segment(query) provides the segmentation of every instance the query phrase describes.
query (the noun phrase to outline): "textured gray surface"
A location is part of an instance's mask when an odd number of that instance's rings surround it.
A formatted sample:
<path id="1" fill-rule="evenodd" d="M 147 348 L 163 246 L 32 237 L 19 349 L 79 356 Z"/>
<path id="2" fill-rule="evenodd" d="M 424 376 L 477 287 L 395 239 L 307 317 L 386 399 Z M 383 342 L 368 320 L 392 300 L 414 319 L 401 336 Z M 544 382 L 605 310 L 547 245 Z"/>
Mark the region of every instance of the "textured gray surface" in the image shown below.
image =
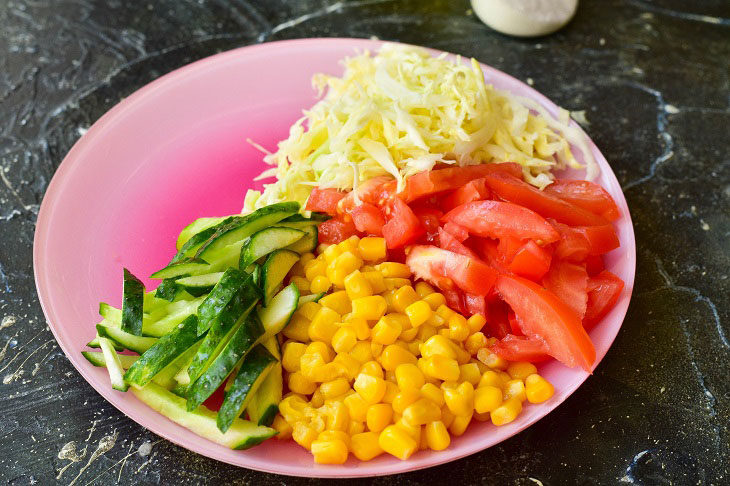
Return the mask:
<path id="1" fill-rule="evenodd" d="M 565 108 L 585 112 L 585 127 L 609 160 L 625 190 L 635 224 L 638 249 L 637 277 L 633 301 L 618 339 L 594 375 L 568 401 L 536 425 L 500 445 L 460 461 L 421 472 L 372 480 L 376 483 L 397 485 L 451 482 L 463 484 L 611 484 L 719 484 L 728 482 L 730 389 L 727 372 L 730 361 L 730 280 L 730 94 L 730 6 L 726 0 L 691 2 L 683 0 L 584 0 L 574 21 L 557 35 L 535 40 L 516 40 L 493 33 L 478 21 L 465 1 L 263 1 L 231 0 L 87 1 L 6 0 L 0 3 L 0 457 L 0 479 L 10 484 L 220 484 L 303 484 L 315 481 L 279 477 L 231 467 L 196 455 L 156 437 L 119 413 L 86 384 L 57 347 L 37 302 L 32 275 L 32 240 L 37 209 L 53 172 L 80 134 L 119 100 L 160 75 L 204 56 L 243 45 L 286 38 L 325 36 L 376 37 L 430 46 L 473 57 L 526 81 Z"/>

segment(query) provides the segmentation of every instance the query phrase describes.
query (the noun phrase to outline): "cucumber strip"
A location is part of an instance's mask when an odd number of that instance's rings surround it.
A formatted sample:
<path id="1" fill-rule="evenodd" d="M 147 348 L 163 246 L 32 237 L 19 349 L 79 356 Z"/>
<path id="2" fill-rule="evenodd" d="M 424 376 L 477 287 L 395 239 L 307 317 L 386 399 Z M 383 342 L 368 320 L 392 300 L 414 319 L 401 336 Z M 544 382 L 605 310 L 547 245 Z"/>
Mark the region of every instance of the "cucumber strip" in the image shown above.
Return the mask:
<path id="1" fill-rule="evenodd" d="M 318 302 L 325 294 L 325 292 L 320 292 L 320 293 L 305 295 L 307 296 L 300 296 L 299 299 L 297 308 L 299 308 L 304 304 L 310 302 Z"/>
<path id="2" fill-rule="evenodd" d="M 250 313 L 243 323 L 235 332 L 228 343 L 205 371 L 194 381 L 188 387 L 187 409 L 190 411 L 195 409 L 207 399 L 223 382 L 239 361 L 243 359 L 264 333 L 263 327 L 256 313 Z"/>
<path id="3" fill-rule="evenodd" d="M 299 253 L 300 255 L 307 252 L 313 252 L 318 243 L 318 231 L 316 225 L 312 224 L 312 225 L 302 227 L 301 229 L 305 234 L 302 238 L 286 247 L 288 249 Z"/>
<path id="4" fill-rule="evenodd" d="M 112 342 L 108 339 L 100 336 L 99 341 L 102 351 L 113 389 L 126 392 L 129 386 L 125 381 L 123 377 L 123 371 L 122 364 L 115 350 Z"/>
<path id="5" fill-rule="evenodd" d="M 262 273 L 262 268 L 261 266 L 257 264 L 253 264 L 253 267 L 251 272 L 250 272 L 253 278 L 253 283 L 259 288 L 260 284 Z"/>
<path id="6" fill-rule="evenodd" d="M 172 331 L 185 319 L 189 316 L 195 314 L 200 305 L 204 301 L 204 297 L 199 297 L 193 300 L 182 300 L 171 303 L 167 306 L 165 315 L 156 320 L 149 319 L 145 321 L 143 325 L 143 334 L 147 336 L 157 337 L 161 337 Z"/>
<path id="7" fill-rule="evenodd" d="M 281 227 L 268 227 L 252 235 L 243 245 L 241 249 L 239 263 L 238 267 L 242 269 L 255 262 L 260 258 L 278 249 L 287 247 L 304 237 L 306 233 L 297 229 Z"/>
<path id="8" fill-rule="evenodd" d="M 103 351 L 82 351 L 81 353 L 93 366 L 98 367 L 106 367 L 106 362 L 104 356 Z M 123 369 L 128 369 L 140 356 L 124 355 L 118 355 L 121 365 Z"/>
<path id="9" fill-rule="evenodd" d="M 262 342 L 274 336 L 283 330 L 290 321 L 292 314 L 296 311 L 299 300 L 299 291 L 295 284 L 292 283 L 272 298 L 267 307 L 258 307 L 257 310 L 258 315 L 264 327 L 265 335 Z"/>
<path id="10" fill-rule="evenodd" d="M 236 253 L 238 257 L 243 240 L 260 230 L 268 227 L 299 211 L 299 204 L 295 202 L 284 202 L 270 205 L 259 209 L 245 216 L 232 218 L 231 222 L 220 225 L 216 231 L 198 250 L 195 256 L 215 263 L 225 256 L 225 248 L 232 245 L 236 246 Z"/>
<path id="11" fill-rule="evenodd" d="M 95 325 L 99 336 L 108 338 L 118 345 L 122 346 L 126 349 L 142 354 L 148 349 L 155 344 L 157 338 L 138 336 L 128 333 L 118 328 L 106 326 L 102 324 Z"/>
<path id="12" fill-rule="evenodd" d="M 234 220 L 236 218 L 231 216 L 225 218 L 216 224 L 201 230 L 195 234 L 185 242 L 169 263 L 172 264 L 192 256 L 196 254 L 200 247 L 208 241 L 218 230 L 218 229 Z"/>
<path id="13" fill-rule="evenodd" d="M 223 271 L 201 275 L 184 277 L 177 280 L 177 284 L 189 292 L 201 291 L 206 293 L 211 291 L 212 289 L 218 282 L 223 275 Z"/>
<path id="14" fill-rule="evenodd" d="M 121 328 L 124 331 L 137 336 L 141 336 L 142 332 L 143 307 L 145 288 L 141 281 L 124 268 L 123 287 L 123 296 Z"/>
<path id="15" fill-rule="evenodd" d="M 158 311 L 162 308 L 166 307 L 170 302 L 169 300 L 163 299 L 156 296 L 157 289 L 149 291 L 144 294 L 143 310 L 145 314 L 153 314 Z M 184 297 L 184 294 L 178 293 L 176 296 Z"/>
<path id="16" fill-rule="evenodd" d="M 218 282 L 202 303 L 198 309 L 198 327 L 197 331 L 199 335 L 203 334 L 210 326 L 212 322 L 225 308 L 235 295 L 243 291 L 248 291 L 247 287 L 252 286 L 252 278 L 248 275 L 234 268 L 229 268 L 224 273 Z"/>
<path id="17" fill-rule="evenodd" d="M 217 416 L 217 427 L 223 432 L 227 431 L 235 418 L 239 417 L 253 398 L 259 388 L 277 361 L 263 345 L 256 345 L 245 358 L 241 367 L 234 380 L 233 384 L 225 394 L 224 399 Z"/>
<path id="18" fill-rule="evenodd" d="M 121 328 L 121 322 L 116 322 L 108 320 L 105 318 L 97 324 L 108 327 Z M 99 339 L 99 335 L 97 331 L 95 338 L 88 342 L 86 346 L 92 348 L 100 348 Z M 117 343 L 113 343 L 116 350 L 118 351 L 122 351 L 126 349 L 125 347 L 120 345 Z"/>
<path id="19" fill-rule="evenodd" d="M 152 274 L 149 278 L 158 279 L 165 279 L 185 275 L 198 275 L 204 273 L 209 273 L 210 264 L 201 258 L 189 257 L 170 264 L 164 268 Z"/>
<path id="20" fill-rule="evenodd" d="M 264 264 L 262 268 L 261 286 L 264 293 L 264 305 L 268 306 L 271 299 L 291 268 L 299 259 L 299 255 L 294 251 L 281 249 L 271 253 Z"/>
<path id="21" fill-rule="evenodd" d="M 195 381 L 221 351 L 235 331 L 242 323 L 251 310 L 259 302 L 259 297 L 256 292 L 247 292 L 238 293 L 213 322 L 200 347 L 187 370 L 190 381 Z"/>
<path id="22" fill-rule="evenodd" d="M 197 333 L 197 327 L 198 319 L 194 314 L 186 319 L 173 331 L 163 336 L 138 359 L 127 371 L 124 376 L 126 382 L 142 387 L 148 383 L 156 375 L 199 340 Z"/>
<path id="23" fill-rule="evenodd" d="M 243 419 L 236 418 L 225 434 L 220 432 L 216 425 L 217 413 L 204 407 L 200 407 L 196 410 L 191 412 L 187 411 L 185 399 L 180 397 L 160 386 L 150 382 L 146 387 L 139 389 L 132 388 L 132 393 L 143 403 L 179 425 L 188 429 L 204 438 L 232 449 L 245 449 L 255 446 L 278 433 L 269 427 L 259 426 Z"/>
<path id="24" fill-rule="evenodd" d="M 164 279 L 162 282 L 157 288 L 155 292 L 155 297 L 171 302 L 174 301 L 177 295 L 184 289 L 178 285 L 176 281 L 184 276 L 180 276 Z"/>
<path id="25" fill-rule="evenodd" d="M 283 384 L 282 367 L 280 362 L 281 358 L 281 354 L 278 340 L 276 336 L 272 336 L 263 344 L 277 361 L 273 366 L 249 403 L 247 407 L 248 416 L 251 421 L 260 425 L 270 426 L 278 412 L 278 404 L 281 402 L 283 394 Z M 245 366 L 251 356 L 243 361 Z"/>
<path id="26" fill-rule="evenodd" d="M 200 344 L 200 340 L 191 347 L 185 351 L 157 374 L 151 381 L 169 390 L 170 390 L 176 387 L 178 383 L 175 379 L 177 373 L 190 359 L 197 350 Z"/>
<path id="27" fill-rule="evenodd" d="M 310 217 L 306 217 L 300 213 L 295 214 L 281 221 L 284 223 L 302 222 L 306 222 L 310 223 L 312 222 L 316 223 L 320 223 L 331 219 L 331 216 L 325 213 L 315 212 L 311 212 Z"/>
<path id="28" fill-rule="evenodd" d="M 176 242 L 176 250 L 181 250 L 185 243 L 200 232 L 217 225 L 229 217 L 223 216 L 225 217 L 205 217 L 197 219 L 184 228 L 180 233 Z"/>

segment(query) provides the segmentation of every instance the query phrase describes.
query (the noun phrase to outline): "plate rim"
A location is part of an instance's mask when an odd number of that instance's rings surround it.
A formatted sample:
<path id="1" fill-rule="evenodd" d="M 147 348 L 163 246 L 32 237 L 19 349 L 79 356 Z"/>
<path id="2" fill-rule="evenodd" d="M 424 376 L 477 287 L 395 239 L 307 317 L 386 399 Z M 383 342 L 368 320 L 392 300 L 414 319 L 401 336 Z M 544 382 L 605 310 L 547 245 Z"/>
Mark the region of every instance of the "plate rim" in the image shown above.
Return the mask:
<path id="1" fill-rule="evenodd" d="M 73 176 L 90 141 L 101 131 L 111 125 L 127 111 L 144 102 L 157 91 L 167 89 L 180 78 L 199 70 L 203 70 L 263 51 L 277 50 L 310 45 L 314 48 L 322 44 L 347 43 L 353 54 L 358 50 L 375 50 L 384 44 L 414 45 L 399 42 L 337 37 L 333 38 L 307 38 L 277 41 L 245 46 L 209 56 L 180 67 L 143 86 L 119 102 L 101 116 L 71 148 L 57 168 L 44 194 L 37 217 L 33 246 L 33 274 L 39 301 L 48 325 L 60 347 L 72 365 L 92 388 L 127 417 L 143 427 L 148 428 L 124 410 L 122 400 L 117 400 L 111 387 L 97 386 L 96 380 L 82 363 L 78 350 L 68 348 L 60 338 L 55 326 L 63 327 L 50 306 L 44 255 L 48 238 L 48 221 L 52 218 L 64 181 Z M 583 384 L 590 374 L 581 371 L 580 379 L 561 391 L 561 398 L 545 412 L 517 427 L 497 443 L 483 447 L 477 446 L 458 454 L 439 454 L 424 464 L 415 465 L 409 461 L 402 461 L 375 472 L 353 468 L 311 466 L 305 469 L 296 465 L 280 470 L 265 467 L 249 461 L 245 465 L 215 456 L 215 452 L 205 448 L 206 439 L 201 440 L 202 447 L 189 447 L 165 430 L 169 426 L 164 424 L 148 430 L 183 448 L 221 462 L 269 473 L 289 476 L 322 478 L 369 477 L 403 473 L 435 466 L 454 461 L 496 445 L 529 427 L 556 409 Z M 625 282 L 625 294 L 612 311 L 620 313 L 620 324 L 610 334 L 605 352 L 597 356 L 595 370 L 612 346 L 624 322 L 633 290 L 636 268 L 636 254 L 635 233 L 625 196 L 610 165 L 593 141 L 576 122 L 571 120 L 571 125 L 576 126 L 586 138 L 588 147 L 596 158 L 608 181 L 622 198 L 617 203 L 624 209 L 630 244 L 627 249 L 628 268 L 631 278 Z M 497 75 L 525 89 L 531 98 L 552 112 L 559 107 L 544 95 L 520 80 L 500 70 L 480 62 L 480 67 L 485 74 Z M 459 55 L 417 45 L 433 54 L 445 53 L 452 57 Z"/>

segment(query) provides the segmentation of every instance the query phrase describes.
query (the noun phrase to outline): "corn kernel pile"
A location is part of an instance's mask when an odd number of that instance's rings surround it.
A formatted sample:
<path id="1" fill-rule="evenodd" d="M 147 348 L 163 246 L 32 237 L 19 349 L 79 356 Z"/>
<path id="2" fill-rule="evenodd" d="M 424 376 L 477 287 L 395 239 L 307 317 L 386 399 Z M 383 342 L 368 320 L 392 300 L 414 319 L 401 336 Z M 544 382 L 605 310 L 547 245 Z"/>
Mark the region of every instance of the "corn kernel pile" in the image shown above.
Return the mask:
<path id="1" fill-rule="evenodd" d="M 553 386 L 538 374 L 534 365 L 526 362 L 507 362 L 486 349 L 492 341 L 480 331 L 487 320 L 479 314 L 466 318 L 447 307 L 445 298 L 426 282 L 420 281 L 413 285 L 409 268 L 404 264 L 385 261 L 387 254 L 384 238 L 354 236 L 338 244 L 318 248 L 319 255 L 304 254 L 289 275 L 302 294 L 328 292 L 319 302 L 307 302 L 300 307 L 283 333 L 282 363 L 289 392 L 281 402 L 273 426 L 279 432 L 278 439 L 292 438 L 312 453 L 317 464 L 342 464 L 351 452 L 359 460 L 368 461 L 386 452 L 404 461 L 419 449 L 443 450 L 448 447 L 452 436 L 461 436 L 472 420 L 491 420 L 494 425 L 508 424 L 521 412 L 523 402 L 541 403 L 554 394 Z"/>

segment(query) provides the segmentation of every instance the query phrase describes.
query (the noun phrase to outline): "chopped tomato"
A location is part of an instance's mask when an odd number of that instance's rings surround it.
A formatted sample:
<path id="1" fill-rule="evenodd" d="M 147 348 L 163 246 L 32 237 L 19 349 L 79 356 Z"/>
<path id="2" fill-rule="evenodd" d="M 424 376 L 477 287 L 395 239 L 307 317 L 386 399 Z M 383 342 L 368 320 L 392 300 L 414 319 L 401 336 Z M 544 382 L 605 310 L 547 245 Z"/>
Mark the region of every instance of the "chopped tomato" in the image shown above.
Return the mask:
<path id="1" fill-rule="evenodd" d="M 458 206 L 469 202 L 489 199 L 490 195 L 489 189 L 484 178 L 480 178 L 471 181 L 465 185 L 457 189 L 443 199 L 442 204 L 444 210 L 448 211 Z"/>
<path id="2" fill-rule="evenodd" d="M 487 322 L 484 328 L 488 331 L 485 333 L 490 337 L 494 337 L 501 339 L 511 332 L 510 325 L 508 321 L 508 313 L 509 307 L 501 300 L 497 299 L 489 302 L 487 309 Z"/>
<path id="3" fill-rule="evenodd" d="M 556 257 L 565 260 L 575 262 L 582 262 L 590 255 L 601 255 L 619 247 L 620 243 L 612 225 L 610 224 L 595 226 L 579 226 L 571 227 L 556 221 L 551 221 L 556 230 L 562 235 L 556 246 Z"/>
<path id="4" fill-rule="evenodd" d="M 508 320 L 511 330 L 512 334 L 518 336 L 524 336 L 519 321 L 513 311 L 509 308 L 507 316 Z"/>
<path id="5" fill-rule="evenodd" d="M 591 326 L 598 322 L 611 310 L 618 300 L 624 286 L 624 282 L 614 274 L 608 271 L 603 271 L 588 281 L 588 288 L 587 307 L 584 320 L 585 326 Z"/>
<path id="6" fill-rule="evenodd" d="M 502 261 L 507 264 L 510 263 L 516 254 L 523 245 L 524 243 L 522 239 L 510 236 L 506 236 L 499 239 L 498 245 L 497 247 L 499 256 Z"/>
<path id="7" fill-rule="evenodd" d="M 457 289 L 441 289 L 441 293 L 445 296 L 447 306 L 453 310 L 457 311 L 461 314 L 466 314 L 467 312 L 466 306 L 464 300 L 464 294 Z"/>
<path id="8" fill-rule="evenodd" d="M 329 244 L 338 243 L 352 236 L 357 234 L 357 229 L 349 216 L 340 215 L 320 224 L 318 230 L 318 238 L 320 243 L 325 243 Z"/>
<path id="9" fill-rule="evenodd" d="M 472 294 L 468 292 L 464 294 L 464 301 L 468 316 L 470 315 L 480 314 L 486 318 L 487 313 L 487 309 L 486 300 L 484 296 Z"/>
<path id="10" fill-rule="evenodd" d="M 598 255 L 590 255 L 585 259 L 586 268 L 588 275 L 592 277 L 602 272 L 605 268 L 602 256 Z"/>
<path id="11" fill-rule="evenodd" d="M 532 210 L 546 218 L 552 218 L 565 224 L 587 226 L 600 225 L 609 223 L 606 219 L 582 208 L 569 203 L 551 194 L 543 192 L 519 179 L 503 173 L 497 173 L 486 176 L 487 183 L 492 192 L 502 199 L 519 205 Z"/>
<path id="12" fill-rule="evenodd" d="M 442 219 L 447 222 L 454 222 L 467 228 L 470 234 L 484 237 L 495 238 L 513 237 L 519 239 L 533 239 L 548 243 L 558 240 L 560 235 L 550 223 L 538 214 L 531 210 L 508 202 L 490 201 L 478 201 L 462 205 L 448 212 Z"/>
<path id="13" fill-rule="evenodd" d="M 452 284 L 466 292 L 481 295 L 487 294 L 493 287 L 497 272 L 483 262 L 449 251 L 432 246 L 422 245 L 410 247 L 406 262 L 415 276 L 435 284 L 441 289 L 448 290 Z"/>
<path id="14" fill-rule="evenodd" d="M 586 312 L 586 308 L 588 297 L 587 291 L 588 275 L 584 266 L 559 260 L 555 260 L 542 281 L 543 286 L 557 296 L 575 312 L 578 318 L 582 320 Z"/>
<path id="15" fill-rule="evenodd" d="M 521 361 L 536 362 L 543 361 L 549 358 L 548 348 L 545 342 L 537 338 L 529 338 L 509 334 L 489 347 L 490 350 L 502 358 L 508 361 Z"/>
<path id="16" fill-rule="evenodd" d="M 518 317 L 523 332 L 529 337 L 544 340 L 550 355 L 570 367 L 578 366 L 590 373 L 596 356 L 595 349 L 580 320 L 575 314 L 573 310 L 552 293 L 534 282 L 517 276 L 499 275 L 496 281 L 497 290 Z"/>
<path id="17" fill-rule="evenodd" d="M 389 176 L 377 176 L 362 183 L 358 186 L 357 191 L 350 191 L 338 202 L 337 209 L 338 213 L 349 213 L 357 204 L 355 198 L 356 193 L 360 201 L 378 206 L 382 206 L 382 200 L 387 198 L 395 192 L 395 180 Z"/>
<path id="18" fill-rule="evenodd" d="M 470 245 L 487 264 L 494 268 L 500 273 L 511 273 L 502 262 L 498 250 L 498 242 L 490 238 L 485 238 L 474 236 L 472 236 L 465 242 Z"/>
<path id="19" fill-rule="evenodd" d="M 522 169 L 518 164 L 509 162 L 497 164 L 484 164 L 462 167 L 452 167 L 441 169 L 421 172 L 407 178 L 405 182 L 405 189 L 399 196 L 410 202 L 428 195 L 435 194 L 460 188 L 475 179 L 482 178 L 488 174 L 499 173 L 506 173 L 518 178 L 522 178 Z"/>
<path id="20" fill-rule="evenodd" d="M 620 214 L 618 207 L 611 196 L 602 187 L 595 183 L 589 181 L 575 180 L 556 180 L 550 185 L 546 187 L 544 191 L 576 206 L 580 207 L 603 217 L 609 221 L 614 221 L 619 218 Z"/>
<path id="21" fill-rule="evenodd" d="M 377 206 L 369 203 L 362 203 L 358 206 L 356 206 L 351 210 L 350 214 L 353 220 L 354 224 L 358 231 L 371 235 L 382 236 L 382 229 L 385 224 L 385 219 Z"/>
<path id="22" fill-rule="evenodd" d="M 517 250 L 517 251 L 508 267 L 509 270 L 516 274 L 536 281 L 543 277 L 548 271 L 550 267 L 552 256 L 550 252 L 546 249 L 537 245 L 533 240 L 529 240 Z"/>
<path id="23" fill-rule="evenodd" d="M 606 225 L 592 226 L 582 226 L 571 227 L 571 231 L 578 233 L 585 237 L 589 244 L 589 255 L 601 255 L 621 246 L 614 228 L 610 223 Z"/>
<path id="24" fill-rule="evenodd" d="M 333 216 L 337 214 L 337 203 L 346 196 L 345 192 L 334 189 L 324 189 L 314 188 L 311 192 L 306 204 L 305 209 L 311 211 L 324 212 Z"/>
<path id="25" fill-rule="evenodd" d="M 424 207 L 411 208 L 425 230 L 426 236 L 426 241 L 431 242 L 435 242 L 439 234 L 439 219 L 443 216 L 443 212 L 436 209 Z"/>
<path id="26" fill-rule="evenodd" d="M 458 241 L 463 242 L 469 237 L 468 230 L 464 227 L 455 223 L 447 222 L 443 227 L 444 230 L 448 232 L 455 237 Z"/>
<path id="27" fill-rule="evenodd" d="M 392 207 L 387 215 L 389 221 L 382 227 L 382 232 L 388 248 L 397 248 L 412 243 L 425 232 L 424 228 L 419 220 L 405 202 L 398 198 L 393 198 L 392 203 Z"/>
<path id="28" fill-rule="evenodd" d="M 470 249 L 457 240 L 452 234 L 442 228 L 439 228 L 439 235 L 440 247 L 443 249 L 466 256 L 473 259 L 477 259 L 480 257 Z"/>

